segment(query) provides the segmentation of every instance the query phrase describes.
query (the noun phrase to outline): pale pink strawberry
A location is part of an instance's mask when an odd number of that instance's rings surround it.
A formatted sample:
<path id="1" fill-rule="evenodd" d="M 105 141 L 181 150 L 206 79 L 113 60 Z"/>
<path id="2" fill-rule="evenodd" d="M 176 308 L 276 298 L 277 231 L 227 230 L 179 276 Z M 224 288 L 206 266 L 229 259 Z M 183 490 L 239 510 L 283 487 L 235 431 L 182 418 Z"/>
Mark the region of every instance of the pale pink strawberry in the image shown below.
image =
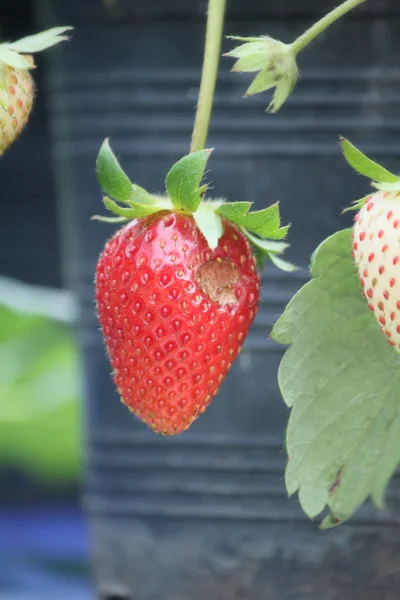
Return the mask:
<path id="1" fill-rule="evenodd" d="M 29 70 L 18 69 L 4 64 L 0 67 L 2 77 L 0 77 L 0 155 L 2 155 L 8 146 L 13 142 L 27 122 L 33 105 L 34 87 L 33 80 Z M 28 62 L 34 67 L 33 57 L 29 56 L 23 56 Z"/>
<path id="2" fill-rule="evenodd" d="M 0 157 L 16 138 L 27 122 L 33 105 L 34 87 L 31 71 L 35 65 L 31 54 L 51 47 L 63 40 L 68 39 L 63 33 L 72 27 L 57 27 L 41 33 L 23 38 L 15 42 L 5 42 L 0 45 Z"/>
<path id="3" fill-rule="evenodd" d="M 353 252 L 359 275 L 362 288 L 370 309 L 374 314 L 382 331 L 386 336 L 390 345 L 400 352 L 400 193 L 379 191 L 369 197 L 355 218 L 355 222 L 353 230 Z"/>

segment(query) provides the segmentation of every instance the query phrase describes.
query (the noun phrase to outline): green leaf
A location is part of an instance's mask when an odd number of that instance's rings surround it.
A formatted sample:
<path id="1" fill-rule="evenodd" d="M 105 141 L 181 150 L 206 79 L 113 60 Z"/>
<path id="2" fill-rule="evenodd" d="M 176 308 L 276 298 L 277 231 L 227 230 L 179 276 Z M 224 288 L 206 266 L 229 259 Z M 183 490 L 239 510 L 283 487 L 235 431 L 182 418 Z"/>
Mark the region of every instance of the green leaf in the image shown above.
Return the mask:
<path id="1" fill-rule="evenodd" d="M 174 164 L 167 175 L 166 180 L 166 190 L 175 208 L 191 212 L 195 212 L 199 206 L 201 201 L 202 191 L 199 187 L 201 182 L 208 159 L 212 150 L 205 149 L 200 151 L 192 153 L 184 157 Z"/>
<path id="2" fill-rule="evenodd" d="M 286 485 L 290 495 L 298 491 L 300 502 L 305 512 L 312 518 L 328 507 L 333 515 L 324 524 L 324 528 L 348 519 L 369 495 L 381 503 L 387 483 L 400 460 L 398 433 L 400 429 L 400 356 L 389 346 L 363 296 L 352 259 L 351 228 L 334 235 L 323 242 L 313 256 L 311 274 L 313 279 L 296 294 L 273 329 L 272 337 L 281 344 L 291 344 L 282 360 L 279 370 L 279 385 L 286 404 L 292 408 L 287 433 L 287 450 L 289 459 L 286 471 Z"/>
<path id="3" fill-rule="evenodd" d="M 26 53 L 28 54 L 38 52 L 51 47 L 61 42 L 61 41 L 70 40 L 68 36 L 62 35 L 67 31 L 74 29 L 70 26 L 62 26 L 60 27 L 55 27 L 37 34 L 25 37 L 15 42 L 7 43 L 8 47 L 17 52 Z"/>
<path id="4" fill-rule="evenodd" d="M 132 194 L 132 183 L 121 167 L 109 144 L 109 140 L 107 137 L 103 143 L 97 156 L 96 167 L 98 180 L 102 189 L 113 198 L 121 202 L 128 203 Z"/>
<path id="5" fill-rule="evenodd" d="M 399 178 L 366 156 L 345 138 L 340 138 L 342 149 L 348 163 L 359 173 L 369 178 L 374 181 L 381 182 L 388 182 L 399 183 Z"/>
<path id="6" fill-rule="evenodd" d="M 111 199 L 104 195 L 103 201 L 107 209 L 117 215 L 126 219 L 132 219 L 141 218 L 153 214 L 163 209 L 157 205 L 149 205 L 139 204 L 132 202 L 129 203 L 129 208 L 121 207 L 115 202 Z"/>
<path id="7" fill-rule="evenodd" d="M 217 246 L 220 239 L 223 233 L 223 227 L 221 218 L 214 210 L 211 205 L 201 204 L 193 216 L 198 227 L 205 238 L 211 250 L 214 250 Z"/>

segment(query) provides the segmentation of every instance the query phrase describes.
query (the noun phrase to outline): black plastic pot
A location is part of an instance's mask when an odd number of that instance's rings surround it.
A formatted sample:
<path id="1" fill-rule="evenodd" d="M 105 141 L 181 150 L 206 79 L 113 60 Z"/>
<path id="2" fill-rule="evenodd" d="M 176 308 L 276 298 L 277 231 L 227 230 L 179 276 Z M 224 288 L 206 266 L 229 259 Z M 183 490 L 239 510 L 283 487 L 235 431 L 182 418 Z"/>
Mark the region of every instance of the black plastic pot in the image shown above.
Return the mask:
<path id="1" fill-rule="evenodd" d="M 277 116 L 265 116 L 266 97 L 241 98 L 249 79 L 229 73 L 230 64 L 222 62 L 209 143 L 215 149 L 210 165 L 215 194 L 234 200 L 252 200 L 259 208 L 281 199 L 284 220 L 293 222 L 290 238 L 294 248 L 287 255 L 305 268 L 292 276 L 268 267 L 264 273 L 261 309 L 241 355 L 212 406 L 188 433 L 171 439 L 159 438 L 133 419 L 116 396 L 95 317 L 92 282 L 96 259 L 112 227 L 88 221 L 101 207 L 101 194 L 95 177 L 94 160 L 102 140 L 108 135 L 128 174 L 143 187 L 161 191 L 166 170 L 188 150 L 202 58 L 205 2 L 146 0 L 57 2 L 41 12 L 41 25 L 75 24 L 74 40 L 52 51 L 48 77 L 55 164 L 58 186 L 66 283 L 78 292 L 82 311 L 78 329 L 86 370 L 87 424 L 87 470 L 84 500 L 92 531 L 93 567 L 99 595 L 106 600 L 168 600 L 389 600 L 397 598 L 400 581 L 398 512 L 394 481 L 385 513 L 365 505 L 349 523 L 324 534 L 302 514 L 297 499 L 287 499 L 283 479 L 285 460 L 283 441 L 287 413 L 277 387 L 277 371 L 282 349 L 267 339 L 271 326 L 292 294 L 306 281 L 309 256 L 321 239 L 351 222 L 339 213 L 352 200 L 365 194 L 367 183 L 354 175 L 341 157 L 336 136 L 343 133 L 369 153 L 398 170 L 399 151 L 397 125 L 400 97 L 397 59 L 400 49 L 400 9 L 394 1 L 370 2 L 346 18 L 302 57 L 302 78 L 292 98 Z M 288 41 L 333 5 L 329 0 L 234 1 L 229 4 L 226 33 L 269 34 Z"/>

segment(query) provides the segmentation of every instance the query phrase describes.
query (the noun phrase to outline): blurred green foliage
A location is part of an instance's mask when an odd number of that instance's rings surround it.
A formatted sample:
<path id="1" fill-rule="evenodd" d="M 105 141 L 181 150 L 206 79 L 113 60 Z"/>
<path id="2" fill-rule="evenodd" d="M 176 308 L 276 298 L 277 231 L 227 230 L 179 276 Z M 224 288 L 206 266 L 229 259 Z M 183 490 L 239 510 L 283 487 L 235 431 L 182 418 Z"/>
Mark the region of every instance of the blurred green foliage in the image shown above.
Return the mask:
<path id="1" fill-rule="evenodd" d="M 79 475 L 80 463 L 80 379 L 78 354 L 70 326 L 66 324 L 44 316 L 14 310 L 8 306 L 0 305 L 0 468 L 6 465 L 28 472 L 31 476 L 56 480 L 76 479 Z"/>

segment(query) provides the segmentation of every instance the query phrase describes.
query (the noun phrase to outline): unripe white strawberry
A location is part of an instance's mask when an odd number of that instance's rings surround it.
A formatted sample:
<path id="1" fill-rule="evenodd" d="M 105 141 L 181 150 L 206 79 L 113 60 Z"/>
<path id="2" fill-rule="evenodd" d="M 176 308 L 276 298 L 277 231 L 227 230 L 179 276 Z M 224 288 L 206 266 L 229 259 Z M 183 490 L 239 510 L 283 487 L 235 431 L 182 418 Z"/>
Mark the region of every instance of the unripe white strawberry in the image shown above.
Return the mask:
<path id="1" fill-rule="evenodd" d="M 400 192 L 379 191 L 369 197 L 356 216 L 353 231 L 353 251 L 362 287 L 370 309 L 374 314 L 382 331 L 386 336 L 390 345 L 400 352 Z"/>
<path id="2" fill-rule="evenodd" d="M 33 103 L 34 87 L 33 80 L 29 70 L 17 69 L 2 63 L 0 67 L 1 72 L 0 81 L 0 155 L 2 155 L 6 149 L 15 139 L 25 125 L 28 120 Z M 23 58 L 30 59 L 33 67 L 33 58 L 26 56 Z"/>
<path id="3" fill-rule="evenodd" d="M 33 57 L 29 54 L 44 50 L 68 38 L 62 34 L 72 27 L 57 27 L 41 33 L 23 38 L 17 42 L 0 44 L 0 157 L 16 138 L 27 122 L 32 108 L 34 95 L 34 84 L 30 71 L 35 67 Z"/>

